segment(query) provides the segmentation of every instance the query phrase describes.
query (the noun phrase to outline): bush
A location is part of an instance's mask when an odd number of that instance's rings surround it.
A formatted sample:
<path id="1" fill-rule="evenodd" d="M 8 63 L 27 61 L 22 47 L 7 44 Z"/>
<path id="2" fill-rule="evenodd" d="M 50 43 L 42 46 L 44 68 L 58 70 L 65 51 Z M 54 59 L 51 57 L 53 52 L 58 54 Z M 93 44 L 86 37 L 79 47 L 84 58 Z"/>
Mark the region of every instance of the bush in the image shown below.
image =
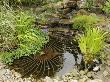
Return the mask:
<path id="1" fill-rule="evenodd" d="M 10 5 L 14 5 L 21 4 L 26 5 L 29 6 L 27 5 L 38 4 L 42 4 L 43 3 L 42 0 L 9 0 Z"/>
<path id="2" fill-rule="evenodd" d="M 88 9 L 91 9 L 93 5 L 93 0 L 85 0 L 85 2 L 84 7 Z"/>
<path id="3" fill-rule="evenodd" d="M 35 4 L 36 5 L 43 5 L 49 3 L 54 3 L 62 0 L 9 0 L 10 5 L 15 5 L 16 6 L 18 4 L 26 5 L 27 6 Z"/>
<path id="4" fill-rule="evenodd" d="M 0 30 L 1 35 L 2 37 L 6 37 L 6 39 L 7 43 L 12 42 L 13 42 L 13 38 L 14 39 L 17 45 L 16 48 L 11 49 L 8 51 L 0 51 L 0 55 L 2 55 L 2 59 L 5 63 L 10 64 L 12 63 L 14 59 L 18 59 L 23 56 L 27 56 L 38 53 L 40 52 L 43 46 L 48 40 L 48 36 L 37 27 L 34 27 L 33 24 L 34 20 L 35 20 L 33 16 L 33 15 L 26 11 L 25 12 L 21 11 L 17 11 L 16 14 L 14 11 L 10 13 L 10 15 L 7 13 L 11 11 L 6 10 L 6 12 L 1 12 L 2 14 L 0 22 L 2 25 L 0 26 L 1 28 Z M 5 43 L 3 43 L 1 44 L 0 45 L 2 45 L 2 47 L 6 47 L 3 44 Z M 1 30 L 1 29 L 5 29 L 3 30 Z M 7 39 L 8 37 L 9 39 L 9 40 Z M 5 42 L 6 46 L 7 44 Z M 13 12 L 13 16 L 12 14 Z M 9 47 L 10 49 L 10 46 Z"/>
<path id="5" fill-rule="evenodd" d="M 84 56 L 84 60 L 86 64 L 87 63 L 94 60 L 97 56 L 97 53 L 100 52 L 101 48 L 102 50 L 104 46 L 105 34 L 106 36 L 107 32 L 105 32 L 98 28 L 90 28 L 86 30 L 85 34 L 82 34 L 79 39 L 78 41 L 80 49 Z"/>
<path id="6" fill-rule="evenodd" d="M 107 0 L 102 8 L 102 10 L 108 14 L 110 14 L 110 0 Z"/>
<path id="7" fill-rule="evenodd" d="M 6 51 L 11 49 L 15 44 L 16 43 L 14 35 L 15 33 L 14 18 L 14 14 L 12 9 L 6 4 L 5 5 L 5 6 L 0 5 L 0 51 L 5 51 L 6 49 Z"/>
<path id="8" fill-rule="evenodd" d="M 85 29 L 89 27 L 94 27 L 98 20 L 96 16 L 86 15 L 81 15 L 79 16 L 75 16 L 77 17 L 73 18 L 73 29 Z"/>

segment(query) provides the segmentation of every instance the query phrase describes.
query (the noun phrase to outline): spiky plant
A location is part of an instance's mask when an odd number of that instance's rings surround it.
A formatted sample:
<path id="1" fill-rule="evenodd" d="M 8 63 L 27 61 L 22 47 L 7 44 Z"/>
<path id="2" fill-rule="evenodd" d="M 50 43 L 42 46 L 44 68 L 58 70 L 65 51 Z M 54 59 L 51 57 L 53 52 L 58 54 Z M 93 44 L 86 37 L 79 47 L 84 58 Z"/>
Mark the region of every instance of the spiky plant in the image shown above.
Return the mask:
<path id="1" fill-rule="evenodd" d="M 81 35 L 78 41 L 80 49 L 84 56 L 84 60 L 86 64 L 87 63 L 92 61 L 97 57 L 97 53 L 100 52 L 101 48 L 102 50 L 104 46 L 105 34 L 106 36 L 107 32 L 105 32 L 98 28 L 88 28 L 85 33 Z"/>

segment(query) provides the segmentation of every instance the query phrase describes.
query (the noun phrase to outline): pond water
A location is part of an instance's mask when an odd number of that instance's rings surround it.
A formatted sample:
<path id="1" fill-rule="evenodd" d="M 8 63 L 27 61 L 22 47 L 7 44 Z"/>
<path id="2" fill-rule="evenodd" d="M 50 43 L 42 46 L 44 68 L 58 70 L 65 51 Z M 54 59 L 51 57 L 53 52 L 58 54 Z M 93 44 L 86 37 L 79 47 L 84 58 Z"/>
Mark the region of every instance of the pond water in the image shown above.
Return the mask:
<path id="1" fill-rule="evenodd" d="M 75 58 L 76 57 L 72 56 L 74 55 L 68 52 L 65 52 L 64 55 L 64 60 L 62 69 L 61 69 L 55 74 L 61 76 L 66 74 L 66 73 L 70 72 L 70 69 L 71 71 L 74 67 L 76 63 Z M 81 63 L 82 55 L 79 54 L 78 56 L 77 63 L 80 64 Z"/>
<path id="2" fill-rule="evenodd" d="M 23 76 L 21 77 L 30 77 L 31 74 L 34 78 L 39 78 L 47 76 L 51 76 L 54 77 L 52 76 L 57 75 L 59 76 L 64 75 L 74 68 L 75 64 L 80 64 L 81 62 L 82 56 L 79 54 L 76 43 L 73 40 L 72 32 L 70 35 L 67 34 L 68 32 L 67 28 L 66 30 L 61 28 L 61 31 L 60 32 L 56 32 L 50 33 L 48 34 L 51 34 L 49 40 L 49 41 L 44 47 L 41 53 L 37 53 L 29 56 L 20 57 L 22 58 L 15 60 L 11 66 L 12 69 L 16 69 L 14 70 L 18 72 Z M 47 30 L 44 31 L 47 32 Z M 69 32 L 71 32 L 70 30 Z"/>

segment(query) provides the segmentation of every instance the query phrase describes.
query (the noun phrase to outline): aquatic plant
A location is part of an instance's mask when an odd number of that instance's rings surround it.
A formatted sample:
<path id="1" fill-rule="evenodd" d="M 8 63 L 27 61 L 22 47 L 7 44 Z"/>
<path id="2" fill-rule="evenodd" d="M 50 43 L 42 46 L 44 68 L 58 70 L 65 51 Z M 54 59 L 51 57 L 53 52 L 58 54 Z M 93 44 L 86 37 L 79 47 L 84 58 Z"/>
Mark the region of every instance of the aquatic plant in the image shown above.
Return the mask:
<path id="1" fill-rule="evenodd" d="M 107 33 L 108 32 L 105 32 L 98 28 L 88 28 L 85 33 L 81 35 L 78 41 L 79 45 L 79 47 L 84 56 L 84 59 L 85 63 L 86 63 L 93 61 L 96 57 L 97 59 L 98 54 L 96 53 L 100 52 L 100 50 L 104 48 L 104 43 L 105 37 Z"/>
<path id="2" fill-rule="evenodd" d="M 73 18 L 73 29 L 85 29 L 89 27 L 94 27 L 98 20 L 98 18 L 94 15 L 80 15 Z"/>

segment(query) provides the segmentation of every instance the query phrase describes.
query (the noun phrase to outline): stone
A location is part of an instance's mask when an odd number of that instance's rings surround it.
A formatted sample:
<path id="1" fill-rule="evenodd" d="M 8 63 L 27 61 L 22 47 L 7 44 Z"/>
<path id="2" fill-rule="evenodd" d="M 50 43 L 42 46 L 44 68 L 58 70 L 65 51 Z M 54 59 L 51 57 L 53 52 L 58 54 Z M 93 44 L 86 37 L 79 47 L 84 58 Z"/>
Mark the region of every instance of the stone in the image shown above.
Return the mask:
<path id="1" fill-rule="evenodd" d="M 78 76 L 79 74 L 77 69 L 73 69 L 72 72 L 73 77 L 74 76 Z"/>
<path id="2" fill-rule="evenodd" d="M 84 79 L 79 79 L 79 81 L 77 82 L 84 82 L 88 79 L 86 78 L 82 78 Z"/>
<path id="3" fill-rule="evenodd" d="M 56 79 L 53 79 L 53 82 L 60 82 Z"/>
<path id="4" fill-rule="evenodd" d="M 87 80 L 87 82 L 103 82 L 103 81 L 99 79 L 96 79 L 92 80 Z"/>
<path id="5" fill-rule="evenodd" d="M 105 77 L 109 74 L 108 71 L 105 70 L 103 73 L 104 77 Z"/>
<path id="6" fill-rule="evenodd" d="M 90 77 L 88 78 L 92 77 L 92 73 L 90 72 L 88 72 L 87 75 L 87 77 Z"/>
<path id="7" fill-rule="evenodd" d="M 71 79 L 70 82 L 77 82 L 79 81 L 75 80 Z"/>
<path id="8" fill-rule="evenodd" d="M 100 68 L 100 66 L 97 66 L 93 68 L 94 73 L 95 72 L 99 70 Z"/>
<path id="9" fill-rule="evenodd" d="M 65 82 L 62 80 L 60 81 L 58 82 Z"/>
<path id="10" fill-rule="evenodd" d="M 82 75 L 86 74 L 85 73 L 85 71 L 81 70 L 80 73 Z"/>
<path id="11" fill-rule="evenodd" d="M 0 76 L 4 75 L 7 71 L 5 70 L 7 69 L 1 69 L 0 72 Z"/>
<path id="12" fill-rule="evenodd" d="M 46 81 L 44 82 L 53 82 L 53 81 L 50 77 L 46 76 L 44 80 Z"/>

